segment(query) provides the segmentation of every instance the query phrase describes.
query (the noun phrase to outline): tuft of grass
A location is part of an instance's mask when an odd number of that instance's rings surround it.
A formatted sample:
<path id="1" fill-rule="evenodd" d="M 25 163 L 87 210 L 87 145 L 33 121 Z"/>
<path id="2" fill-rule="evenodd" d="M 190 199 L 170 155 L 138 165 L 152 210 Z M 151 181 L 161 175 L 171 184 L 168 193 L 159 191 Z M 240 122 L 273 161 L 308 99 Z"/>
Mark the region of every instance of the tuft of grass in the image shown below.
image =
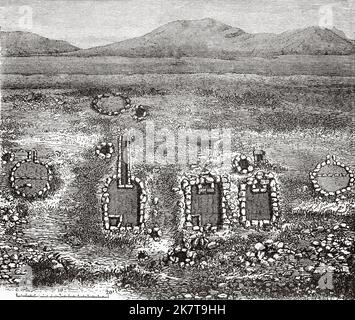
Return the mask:
<path id="1" fill-rule="evenodd" d="M 129 265 L 122 269 L 118 277 L 118 279 L 122 284 L 123 286 L 128 285 L 134 288 L 151 288 L 155 287 L 158 283 L 157 276 L 149 272 L 142 270 L 135 265 Z"/>

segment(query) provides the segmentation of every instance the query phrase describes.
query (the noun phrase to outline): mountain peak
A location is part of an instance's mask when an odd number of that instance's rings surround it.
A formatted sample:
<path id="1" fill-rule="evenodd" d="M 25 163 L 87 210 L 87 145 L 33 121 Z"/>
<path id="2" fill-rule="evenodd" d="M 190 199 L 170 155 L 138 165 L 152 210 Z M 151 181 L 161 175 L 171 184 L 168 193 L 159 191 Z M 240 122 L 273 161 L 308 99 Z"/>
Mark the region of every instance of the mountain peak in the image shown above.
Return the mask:
<path id="1" fill-rule="evenodd" d="M 227 30 L 232 29 L 236 29 L 231 26 L 219 21 L 212 18 L 202 18 L 204 19 L 190 20 L 178 20 L 170 22 L 152 31 L 151 33 L 159 32 L 166 30 L 169 32 L 173 32 L 173 30 L 177 31 L 186 30 L 191 30 L 191 32 L 196 32 L 196 29 L 205 32 L 209 31 L 214 32 L 218 32 Z M 242 29 L 237 29 L 240 30 Z"/>
<path id="2" fill-rule="evenodd" d="M 118 42 L 108 45 L 79 51 L 70 55 L 91 56 L 96 55 L 138 57 L 180 57 L 185 56 L 224 59 L 234 59 L 239 56 L 267 56 L 295 54 L 310 55 L 340 55 L 351 54 L 355 52 L 355 47 L 351 42 L 333 30 L 325 29 L 318 26 L 312 26 L 307 28 L 289 31 L 278 34 L 266 33 L 250 34 L 212 18 L 205 18 L 197 20 L 179 20 L 170 22 L 158 28 L 143 36 Z"/>
<path id="3" fill-rule="evenodd" d="M 209 27 L 220 26 L 228 26 L 224 23 L 219 21 L 212 18 L 207 17 L 207 18 L 200 19 L 194 20 L 182 20 L 193 25 L 197 25 Z M 233 27 L 229 26 L 227 27 L 231 27 L 231 28 Z"/>
<path id="4" fill-rule="evenodd" d="M 54 40 L 43 37 L 37 34 L 25 31 L 0 31 L 1 51 L 2 56 L 20 56 L 41 55 L 45 55 L 56 54 L 75 51 L 80 49 L 63 40 Z"/>
<path id="5" fill-rule="evenodd" d="M 207 17 L 208 18 L 199 19 L 195 19 L 187 20 L 189 19 L 177 20 L 167 23 L 170 24 L 177 24 L 196 25 L 204 25 L 208 26 L 219 25 L 225 25 L 225 24 L 215 19 Z"/>

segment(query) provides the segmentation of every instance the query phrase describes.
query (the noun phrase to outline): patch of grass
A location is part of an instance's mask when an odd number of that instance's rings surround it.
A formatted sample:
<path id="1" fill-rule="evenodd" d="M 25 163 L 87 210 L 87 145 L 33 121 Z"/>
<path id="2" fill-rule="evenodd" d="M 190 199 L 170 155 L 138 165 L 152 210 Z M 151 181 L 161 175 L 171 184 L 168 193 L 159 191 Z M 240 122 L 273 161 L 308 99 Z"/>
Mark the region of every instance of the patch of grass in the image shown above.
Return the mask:
<path id="1" fill-rule="evenodd" d="M 149 272 L 140 269 L 135 265 L 129 265 L 121 270 L 118 279 L 122 284 L 123 286 L 128 285 L 132 287 L 137 289 L 146 288 L 152 288 L 156 286 L 158 282 L 157 281 L 157 276 Z"/>
<path id="2" fill-rule="evenodd" d="M 277 111 L 273 112 L 264 112 L 260 113 L 257 119 L 260 125 L 265 128 L 272 128 L 277 131 L 290 131 L 299 128 L 310 129 L 315 127 L 320 128 L 325 128 L 333 130 L 337 130 L 345 128 L 350 126 L 352 121 L 350 117 L 345 117 L 337 113 L 317 114 L 313 114 L 309 112 L 301 113 L 294 113 L 287 111 Z"/>

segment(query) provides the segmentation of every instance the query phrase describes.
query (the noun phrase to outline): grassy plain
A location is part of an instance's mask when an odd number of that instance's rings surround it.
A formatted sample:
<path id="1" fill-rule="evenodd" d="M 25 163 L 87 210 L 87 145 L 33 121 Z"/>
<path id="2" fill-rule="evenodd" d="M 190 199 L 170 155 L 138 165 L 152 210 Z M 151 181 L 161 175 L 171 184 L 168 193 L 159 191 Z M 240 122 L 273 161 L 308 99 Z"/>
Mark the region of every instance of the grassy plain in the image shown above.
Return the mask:
<path id="1" fill-rule="evenodd" d="M 167 129 L 174 133 L 180 130 L 230 128 L 232 133 L 231 157 L 238 153 L 251 154 L 254 147 L 264 149 L 269 161 L 289 169 L 277 175 L 281 191 L 281 204 L 284 222 L 293 225 L 296 234 L 316 223 L 328 226 L 343 222 L 351 223 L 354 213 L 354 193 L 345 203 L 346 215 L 308 210 L 320 202 L 313 197 L 308 172 L 328 154 L 334 154 L 351 167 L 355 167 L 352 118 L 355 98 L 355 80 L 350 57 L 326 57 L 282 57 L 269 60 L 254 58 L 250 61 L 210 61 L 206 59 L 173 59 L 79 58 L 46 57 L 32 58 L 8 58 L 3 62 L 1 125 L 3 147 L 15 151 L 34 148 L 38 150 L 38 157 L 54 166 L 59 181 L 57 190 L 47 200 L 29 203 L 29 223 L 24 230 L 26 238 L 100 268 L 114 268 L 132 263 L 137 265 L 137 252 L 144 247 L 154 259 L 158 259 L 174 244 L 174 213 L 177 196 L 170 188 L 178 186 L 178 177 L 188 169 L 176 164 L 166 165 L 136 164 L 133 169 L 135 175 L 146 181 L 151 224 L 158 222 L 163 232 L 162 240 L 158 243 L 148 237 L 113 239 L 103 233 L 98 193 L 105 177 L 113 173 L 115 159 L 104 161 L 95 157 L 94 148 L 100 142 L 114 140 L 120 132 L 133 127 L 144 132 L 146 122 L 136 122 L 127 114 L 116 117 L 101 116 L 89 106 L 94 94 L 112 91 L 127 93 L 134 104 L 148 105 L 148 119 L 157 129 Z M 242 270 L 223 262 L 217 251 L 209 253 L 211 265 L 203 272 L 204 279 L 196 275 L 201 271 L 199 262 L 190 270 L 179 270 L 173 267 L 155 272 L 153 267 L 147 267 L 153 279 L 164 273 L 181 280 L 178 291 L 173 293 L 173 287 L 159 287 L 161 296 L 183 297 L 191 283 L 194 290 L 202 283 L 206 291 L 218 289 L 217 283 L 227 281 L 231 271 L 242 276 Z M 283 238 L 283 233 L 253 235 L 243 246 L 238 246 L 244 231 L 239 228 L 234 235 L 226 235 L 226 244 L 221 244 L 220 254 L 234 250 L 236 256 L 254 245 L 259 238 Z M 148 288 L 153 282 L 138 273 L 136 278 L 127 270 L 127 278 L 123 277 L 123 283 L 130 277 Z M 260 287 L 257 292 L 251 291 L 254 297 L 272 297 L 271 293 Z M 26 99 L 31 92 L 40 93 L 41 97 L 36 102 Z M 217 168 L 218 173 L 230 173 L 230 167 Z M 153 197 L 159 197 L 159 206 L 154 206 L 152 202 Z M 220 264 L 218 275 L 213 276 L 216 271 L 215 263 Z M 247 290 L 238 291 L 241 297 L 246 295 Z M 289 291 L 281 292 L 278 296 L 289 295 Z M 162 140 L 156 140 L 156 146 L 161 144 Z M 153 210 L 157 210 L 158 215 L 154 217 Z M 11 165 L 2 168 L 9 171 Z M 298 241 L 290 236 L 290 241 Z"/>

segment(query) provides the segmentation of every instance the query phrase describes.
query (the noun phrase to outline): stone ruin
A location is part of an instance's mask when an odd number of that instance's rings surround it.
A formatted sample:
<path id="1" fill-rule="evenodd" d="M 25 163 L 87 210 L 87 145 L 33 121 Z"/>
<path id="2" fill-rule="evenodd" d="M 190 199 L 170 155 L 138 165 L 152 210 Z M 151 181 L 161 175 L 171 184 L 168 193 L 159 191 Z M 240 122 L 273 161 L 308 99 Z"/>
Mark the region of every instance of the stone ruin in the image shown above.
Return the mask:
<path id="1" fill-rule="evenodd" d="M 319 195 L 323 197 L 333 197 L 337 199 L 341 198 L 345 199 L 347 192 L 349 192 L 354 184 L 354 175 L 350 168 L 336 159 L 335 155 L 331 156 L 329 154 L 324 161 L 316 165 L 313 171 L 310 172 L 310 179 L 313 185 L 314 191 Z"/>
<path id="2" fill-rule="evenodd" d="M 116 174 L 107 179 L 102 189 L 101 204 L 103 215 L 104 228 L 107 230 L 112 230 L 129 231 L 133 230 L 138 231 L 145 227 L 145 204 L 147 200 L 147 196 L 144 187 L 144 183 L 138 178 L 133 176 L 131 172 L 130 145 L 130 141 L 120 136 L 117 142 L 117 148 L 118 152 L 117 159 Z"/>
<path id="3" fill-rule="evenodd" d="M 2 154 L 1 155 L 1 161 L 3 165 L 7 164 L 13 161 L 14 161 L 15 157 L 15 154 L 14 153 L 9 151 L 3 150 Z"/>
<path id="4" fill-rule="evenodd" d="M 216 230 L 218 226 L 225 225 L 229 225 L 230 221 L 226 211 L 227 203 L 226 198 L 229 188 L 229 182 L 228 177 L 214 176 L 210 174 L 205 175 L 188 177 L 183 178 L 181 184 L 181 188 L 184 197 L 183 201 L 184 205 L 182 209 L 184 217 L 184 224 L 187 229 L 198 230 L 202 230 L 207 229 Z"/>
<path id="5" fill-rule="evenodd" d="M 52 172 L 48 164 L 41 162 L 37 159 L 37 150 L 27 152 L 27 159 L 22 160 L 16 163 L 16 164 L 12 169 L 10 175 L 10 184 L 16 195 L 29 199 L 33 199 L 41 197 L 43 198 L 48 195 L 48 193 L 51 188 L 50 183 L 53 177 Z"/>
<path id="6" fill-rule="evenodd" d="M 232 165 L 235 170 L 240 174 L 245 174 L 250 173 L 254 171 L 254 166 L 252 158 L 248 156 L 241 154 L 243 155 L 237 155 L 233 160 Z"/>
<path id="7" fill-rule="evenodd" d="M 116 116 L 125 112 L 130 108 L 131 104 L 130 99 L 126 96 L 120 93 L 112 93 L 108 94 L 102 94 L 98 95 L 92 100 L 91 105 L 93 109 L 100 113 L 104 115 L 112 116 Z"/>
<path id="8" fill-rule="evenodd" d="M 260 149 L 254 149 L 253 152 L 254 164 L 257 166 L 261 165 L 266 163 L 266 159 L 265 158 L 266 152 L 264 150 Z"/>
<path id="9" fill-rule="evenodd" d="M 239 189 L 239 198 L 240 220 L 241 223 L 248 227 L 252 225 L 254 226 L 261 227 L 276 221 L 279 216 L 279 201 L 278 186 L 273 174 L 262 171 L 258 171 L 253 176 L 249 176 L 246 181 L 241 183 Z"/>
<path id="10" fill-rule="evenodd" d="M 245 227 L 249 227 L 254 226 L 258 228 L 275 223 L 280 215 L 279 202 L 279 192 L 277 182 L 273 173 L 265 170 L 254 170 L 257 166 L 265 162 L 265 152 L 261 150 L 254 153 L 254 158 L 243 155 L 236 156 L 232 161 L 232 165 L 236 174 L 232 184 L 230 175 L 214 176 L 210 173 L 206 173 L 195 176 L 183 177 L 181 181 L 181 188 L 176 189 L 179 193 L 181 198 L 179 202 L 180 213 L 183 218 L 183 228 L 194 231 L 215 230 L 222 228 L 227 228 L 232 225 L 241 225 Z"/>
<path id="11" fill-rule="evenodd" d="M 104 159 L 110 159 L 112 156 L 114 152 L 114 147 L 112 143 L 108 143 L 104 142 L 102 143 L 96 147 L 95 152 L 95 153 L 99 158 Z"/>
<path id="12" fill-rule="evenodd" d="M 100 94 L 94 97 L 91 103 L 91 106 L 93 109 L 101 114 L 108 116 L 117 116 L 121 114 L 125 113 L 131 110 L 133 111 L 132 118 L 139 122 L 146 119 L 147 115 L 147 106 L 139 105 L 135 105 L 131 104 L 131 99 L 125 95 L 121 93 L 107 93 L 103 94 Z"/>

